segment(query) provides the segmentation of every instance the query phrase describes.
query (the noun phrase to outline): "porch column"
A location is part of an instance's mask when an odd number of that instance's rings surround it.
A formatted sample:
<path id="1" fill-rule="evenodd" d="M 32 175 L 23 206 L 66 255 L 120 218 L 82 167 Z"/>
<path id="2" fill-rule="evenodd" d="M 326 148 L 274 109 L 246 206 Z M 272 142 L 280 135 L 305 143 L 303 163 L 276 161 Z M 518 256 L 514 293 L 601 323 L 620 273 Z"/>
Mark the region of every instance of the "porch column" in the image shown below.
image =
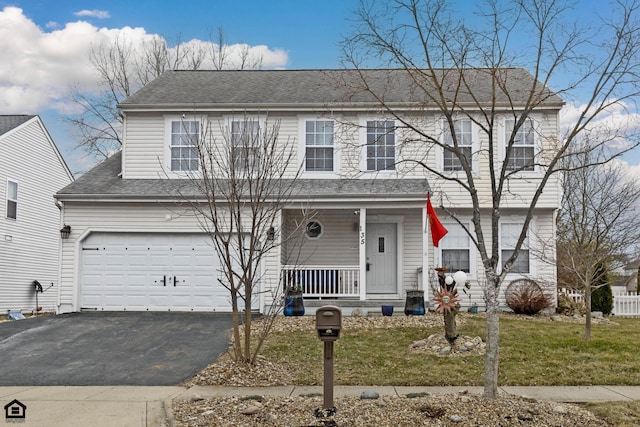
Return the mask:
<path id="1" fill-rule="evenodd" d="M 360 270 L 359 272 L 360 300 L 362 301 L 366 300 L 366 267 L 367 263 L 366 254 L 366 208 L 361 208 L 359 218 L 360 222 L 359 223 L 359 266 Z"/>
<path id="2" fill-rule="evenodd" d="M 430 275 L 428 263 L 429 263 L 428 257 L 429 251 L 429 223 L 427 214 L 426 205 L 422 209 L 422 224 L 424 224 L 423 230 L 422 241 L 422 288 L 425 292 L 425 301 L 429 301 L 429 297 L 428 293 L 430 288 L 429 283 L 429 279 Z M 420 284 L 417 285 L 420 287 Z"/>

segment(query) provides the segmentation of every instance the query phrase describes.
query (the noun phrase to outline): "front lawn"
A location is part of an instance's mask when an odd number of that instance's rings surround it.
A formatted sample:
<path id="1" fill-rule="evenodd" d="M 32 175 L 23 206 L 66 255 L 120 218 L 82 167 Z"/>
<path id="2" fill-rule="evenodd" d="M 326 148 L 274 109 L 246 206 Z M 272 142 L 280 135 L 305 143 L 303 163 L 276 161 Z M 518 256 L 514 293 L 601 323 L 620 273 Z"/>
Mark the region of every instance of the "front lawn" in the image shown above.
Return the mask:
<path id="1" fill-rule="evenodd" d="M 591 341 L 583 341 L 584 325 L 579 323 L 525 320 L 524 318 L 505 315 L 500 321 L 500 385 L 548 386 L 561 385 L 640 385 L 640 358 L 637 353 L 640 340 L 640 319 L 615 318 L 611 324 L 593 324 Z M 483 384 L 484 356 L 443 357 L 410 350 L 411 344 L 432 334 L 444 334 L 443 326 L 383 328 L 343 329 L 341 337 L 335 344 L 335 385 L 372 385 L 479 386 Z M 312 329 L 303 331 L 274 332 L 266 342 L 262 354 L 271 360 L 285 365 L 293 375 L 293 383 L 303 385 L 323 384 L 322 344 Z M 485 318 L 481 315 L 462 315 L 458 331 L 460 335 L 486 337 Z"/>

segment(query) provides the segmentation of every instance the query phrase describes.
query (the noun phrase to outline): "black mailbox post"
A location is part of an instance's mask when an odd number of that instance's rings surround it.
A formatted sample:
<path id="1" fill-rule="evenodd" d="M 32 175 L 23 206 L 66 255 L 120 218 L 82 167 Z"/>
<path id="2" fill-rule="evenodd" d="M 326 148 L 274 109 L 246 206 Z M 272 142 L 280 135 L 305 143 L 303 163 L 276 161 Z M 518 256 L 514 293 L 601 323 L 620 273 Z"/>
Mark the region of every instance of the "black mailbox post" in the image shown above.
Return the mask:
<path id="1" fill-rule="evenodd" d="M 339 307 L 329 305 L 318 308 L 316 312 L 316 327 L 319 339 L 324 342 L 324 404 L 323 408 L 329 410 L 336 410 L 333 401 L 333 344 L 339 338 L 342 327 L 342 313 Z"/>

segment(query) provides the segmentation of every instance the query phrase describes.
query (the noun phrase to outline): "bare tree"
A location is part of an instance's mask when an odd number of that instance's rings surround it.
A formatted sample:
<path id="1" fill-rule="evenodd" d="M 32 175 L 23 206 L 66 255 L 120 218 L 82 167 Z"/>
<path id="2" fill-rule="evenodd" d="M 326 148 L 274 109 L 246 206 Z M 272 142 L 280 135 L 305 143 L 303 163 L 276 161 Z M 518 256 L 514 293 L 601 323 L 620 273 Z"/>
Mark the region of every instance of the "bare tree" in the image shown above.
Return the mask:
<path id="1" fill-rule="evenodd" d="M 260 121 L 246 116 L 231 119 L 230 125 L 218 124 L 201 119 L 180 121 L 186 145 L 194 147 L 188 156 L 185 150 L 183 159 L 174 165 L 174 170 L 186 171 L 190 185 L 195 189 L 196 198 L 179 190 L 179 200 L 191 200 L 188 205 L 195 213 L 201 227 L 210 237 L 221 261 L 222 275 L 221 284 L 229 290 L 232 308 L 234 345 L 233 356 L 236 361 L 253 364 L 268 333 L 277 311 L 268 312 L 263 323 L 264 328 L 254 344 L 251 334 L 253 301 L 260 284 L 263 262 L 269 253 L 280 248 L 288 238 L 297 238 L 300 233 L 294 233 L 290 236 L 281 236 L 281 210 L 291 203 L 300 171 L 293 141 L 279 139 L 279 122 Z M 273 294 L 272 298 L 274 307 L 278 305 L 279 294 Z M 282 291 L 282 285 L 276 289 Z"/>
<path id="2" fill-rule="evenodd" d="M 80 113 L 66 115 L 65 120 L 77 134 L 79 141 L 78 146 L 98 158 L 106 158 L 120 149 L 122 142 L 122 118 L 117 109 L 117 105 L 136 91 L 168 70 L 194 70 L 206 68 L 223 69 L 253 69 L 260 68 L 263 58 L 255 54 L 244 44 L 230 46 L 226 44 L 223 31 L 219 29 L 218 40 L 209 43 L 183 42 L 179 36 L 172 47 L 162 36 L 152 35 L 138 43 L 123 36 L 116 37 L 113 41 L 94 46 L 90 54 L 90 61 L 99 76 L 99 91 L 95 93 L 78 87 L 71 88 L 71 99 L 79 106 Z"/>
<path id="3" fill-rule="evenodd" d="M 640 216 L 637 211 L 640 198 L 640 185 L 625 175 L 619 163 L 609 163 L 601 165 L 586 167 L 604 159 L 604 154 L 581 152 L 579 155 L 564 160 L 565 171 L 563 183 L 564 195 L 562 206 L 558 216 L 557 235 L 557 254 L 558 284 L 562 286 L 582 289 L 585 293 L 586 317 L 584 339 L 589 340 L 591 336 L 591 292 L 600 287 L 609 269 L 604 267 L 621 263 L 629 253 L 634 252 L 640 237 Z"/>
<path id="4" fill-rule="evenodd" d="M 502 284 L 523 247 L 536 207 L 549 181 L 563 168 L 561 160 L 570 154 L 575 141 L 591 131 L 596 122 L 614 108 L 622 109 L 638 95 L 639 49 L 640 26 L 637 21 L 638 6 L 636 2 L 617 1 L 595 29 L 580 25 L 570 4 L 560 1 L 534 0 L 488 1 L 482 3 L 473 19 L 466 21 L 455 17 L 445 0 L 399 0 L 384 2 L 362 0 L 357 13 L 357 26 L 344 43 L 345 63 L 357 69 L 372 66 L 403 69 L 412 83 L 410 108 L 414 113 L 441 119 L 450 140 L 409 119 L 397 106 L 386 103 L 386 92 L 391 87 L 368 81 L 368 73 L 362 71 L 360 81 L 351 88 L 366 92 L 378 102 L 382 110 L 393 117 L 431 151 L 436 148 L 453 157 L 460 167 L 459 173 L 451 174 L 422 158 L 409 159 L 427 170 L 433 183 L 447 182 L 468 195 L 472 213 L 472 228 L 459 223 L 468 233 L 481 258 L 486 282 L 485 295 L 487 306 L 487 345 L 484 380 L 484 396 L 497 397 L 499 357 L 499 318 L 498 295 Z M 584 103 L 563 135 L 551 138 L 548 132 L 533 160 L 520 162 L 522 135 L 529 133 L 537 109 L 554 102 L 555 96 L 570 97 L 579 92 Z M 510 257 L 502 260 L 499 248 L 499 221 L 507 200 L 519 200 L 527 206 L 524 210 L 522 228 Z M 607 157 L 606 161 L 637 145 L 638 138 L 631 126 L 602 126 L 590 151 L 621 139 L 629 144 Z M 456 134 L 456 120 L 461 118 L 469 119 L 479 130 L 480 148 L 471 154 Z M 533 167 L 540 175 L 530 182 L 531 191 L 526 194 L 513 194 L 511 186 L 523 172 Z M 532 78 L 520 79 L 514 66 L 526 69 Z M 444 199 L 441 206 L 456 219 L 455 206 L 446 206 Z M 480 159 L 479 171 L 472 168 L 472 158 Z M 505 117 L 511 124 L 506 133 L 502 123 Z"/>

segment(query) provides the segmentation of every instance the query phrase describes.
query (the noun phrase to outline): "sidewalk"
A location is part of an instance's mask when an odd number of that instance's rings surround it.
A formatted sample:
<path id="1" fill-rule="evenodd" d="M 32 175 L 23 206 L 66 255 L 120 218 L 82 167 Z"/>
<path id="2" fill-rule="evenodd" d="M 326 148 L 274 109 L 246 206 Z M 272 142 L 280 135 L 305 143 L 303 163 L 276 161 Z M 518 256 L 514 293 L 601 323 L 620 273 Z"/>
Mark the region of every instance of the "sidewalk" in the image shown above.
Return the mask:
<path id="1" fill-rule="evenodd" d="M 0 425 L 10 425 L 5 418 L 4 407 L 15 399 L 27 406 L 23 426 L 53 426 L 78 427 L 82 426 L 101 427 L 136 427 L 167 426 L 172 425 L 171 400 L 186 400 L 196 397 L 200 398 L 255 395 L 294 396 L 323 393 L 323 386 L 236 387 L 196 386 L 191 388 L 179 387 L 93 386 L 77 387 L 53 386 L 49 387 L 0 387 Z M 580 386 L 558 387 L 528 387 L 509 386 L 500 388 L 500 392 L 539 399 L 571 403 L 640 400 L 640 387 L 628 386 Z M 335 386 L 333 396 L 358 396 L 364 391 L 376 391 L 382 396 L 404 396 L 409 393 L 426 392 L 433 394 L 454 393 L 466 390 L 474 394 L 482 394 L 482 387 L 344 386 Z"/>

